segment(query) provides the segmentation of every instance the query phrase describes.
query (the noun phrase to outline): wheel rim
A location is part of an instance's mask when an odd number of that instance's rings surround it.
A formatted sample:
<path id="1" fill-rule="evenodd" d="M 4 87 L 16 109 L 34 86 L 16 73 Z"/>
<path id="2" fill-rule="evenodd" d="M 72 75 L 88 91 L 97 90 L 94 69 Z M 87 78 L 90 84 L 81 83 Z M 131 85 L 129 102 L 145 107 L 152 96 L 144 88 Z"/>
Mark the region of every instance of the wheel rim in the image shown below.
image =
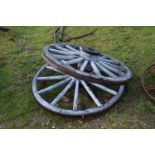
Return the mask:
<path id="1" fill-rule="evenodd" d="M 141 78 L 142 87 L 144 92 L 147 99 L 154 103 L 155 103 L 155 84 L 152 84 L 148 86 L 147 85 L 146 79 L 147 81 L 149 78 L 149 77 L 153 76 L 153 79 L 150 80 L 154 81 L 155 75 L 155 64 L 150 65 L 148 68 L 146 68 Z"/>
<path id="2" fill-rule="evenodd" d="M 67 74 L 78 79 L 96 83 L 105 84 L 121 84 L 125 83 L 131 79 L 132 75 L 131 71 L 130 70 L 127 66 L 115 59 L 104 54 L 97 52 L 93 49 L 81 46 L 69 44 L 53 44 L 48 46 L 44 47 L 43 52 L 43 56 L 47 63 L 49 64 L 58 70 L 65 74 Z M 88 63 L 87 64 L 86 70 L 82 71 L 79 70 L 79 66 L 78 65 L 79 63 L 83 63 L 84 61 Z"/>
<path id="3" fill-rule="evenodd" d="M 55 69 L 48 65 L 45 65 L 41 67 L 41 68 L 36 74 L 33 80 L 32 84 L 32 88 L 33 94 L 34 96 L 41 106 L 53 112 L 64 115 L 75 116 L 83 116 L 93 114 L 104 111 L 113 105 L 120 99 L 123 94 L 125 87 L 124 85 L 120 85 L 117 91 L 103 85 L 99 84 L 92 83 L 88 83 L 82 80 L 79 80 L 61 73 Z M 89 107 L 89 106 L 84 109 L 78 109 L 79 105 L 78 103 L 79 91 L 81 89 L 80 85 L 83 87 L 94 102 L 95 107 Z M 72 105 L 71 103 L 71 109 L 67 108 L 64 108 L 60 107 L 60 103 L 59 102 L 66 93 L 74 86 L 75 86 L 74 92 L 73 103 Z M 50 102 L 43 98 L 43 94 L 45 94 L 50 91 L 53 93 L 52 89 L 53 90 L 64 85 L 67 84 L 63 90 Z M 103 103 L 99 99 L 94 93 L 91 88 L 94 88 L 101 90 L 104 92 L 109 93 L 112 97 Z M 47 87 L 40 90 L 39 89 L 38 87 L 39 83 L 43 83 L 46 81 L 51 81 L 49 80 L 53 81 L 55 80 L 59 80 L 59 81 Z M 43 74 L 47 72 L 47 71 L 50 72 L 50 76 L 43 76 L 40 74 Z M 56 73 L 59 75 L 54 75 L 52 74 Z M 90 89 L 89 85 L 92 85 Z"/>

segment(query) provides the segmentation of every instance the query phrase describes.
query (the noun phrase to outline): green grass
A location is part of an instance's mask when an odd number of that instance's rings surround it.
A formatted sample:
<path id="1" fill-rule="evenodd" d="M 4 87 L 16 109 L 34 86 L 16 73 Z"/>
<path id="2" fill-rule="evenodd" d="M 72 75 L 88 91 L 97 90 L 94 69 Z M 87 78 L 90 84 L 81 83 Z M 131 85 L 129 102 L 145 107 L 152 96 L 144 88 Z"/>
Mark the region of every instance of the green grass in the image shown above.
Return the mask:
<path id="1" fill-rule="evenodd" d="M 41 51 L 44 46 L 53 42 L 52 39 L 52 34 L 51 27 L 10 27 L 10 31 L 6 33 L 0 31 L 0 128 L 155 128 L 155 105 L 146 100 L 141 89 L 140 78 L 142 73 L 147 66 L 155 62 L 155 27 L 97 27 L 98 31 L 94 35 L 80 39 L 72 41 L 73 43 L 95 48 L 108 54 L 127 64 L 131 69 L 133 73 L 133 78 L 129 83 L 124 96 L 117 104 L 106 112 L 96 115 L 84 118 L 77 118 L 65 117 L 54 114 L 42 108 L 34 99 L 31 90 L 31 83 L 34 76 L 38 69 L 45 63 L 41 55 Z M 95 27 L 67 27 L 65 31 L 65 37 L 66 39 L 72 36 L 87 32 Z M 82 100 L 85 100 L 84 96 Z"/>

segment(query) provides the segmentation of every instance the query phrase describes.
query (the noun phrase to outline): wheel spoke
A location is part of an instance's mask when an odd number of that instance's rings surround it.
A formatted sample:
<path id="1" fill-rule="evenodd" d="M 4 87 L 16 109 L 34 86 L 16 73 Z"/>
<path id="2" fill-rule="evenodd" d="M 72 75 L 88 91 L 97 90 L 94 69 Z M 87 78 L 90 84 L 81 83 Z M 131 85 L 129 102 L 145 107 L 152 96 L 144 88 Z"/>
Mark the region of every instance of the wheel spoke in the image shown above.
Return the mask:
<path id="1" fill-rule="evenodd" d="M 66 48 L 79 54 L 81 52 L 76 49 L 68 45 L 65 45 Z"/>
<path id="2" fill-rule="evenodd" d="M 70 50 L 75 52 L 81 56 L 82 57 L 86 59 L 90 59 L 89 58 L 90 55 L 82 51 L 82 47 L 79 47 L 79 50 L 76 49 L 68 45 L 64 45 L 66 46 L 66 48 L 70 49 Z"/>
<path id="3" fill-rule="evenodd" d="M 54 89 L 59 87 L 63 85 L 71 80 L 71 77 L 68 78 L 53 85 L 43 89 L 37 92 L 40 94 L 43 94 Z"/>
<path id="4" fill-rule="evenodd" d="M 77 56 L 71 55 L 72 56 L 68 55 L 69 56 L 65 55 L 62 55 L 55 54 L 51 55 L 58 59 L 61 60 L 66 60 L 73 59 L 77 58 Z"/>
<path id="5" fill-rule="evenodd" d="M 99 59 L 102 61 L 110 63 L 116 65 L 120 65 L 120 63 L 113 60 L 100 57 Z"/>
<path id="6" fill-rule="evenodd" d="M 116 91 L 105 86 L 99 84 L 91 83 L 91 84 L 104 91 L 111 94 L 112 95 L 117 95 L 117 92 Z"/>
<path id="7" fill-rule="evenodd" d="M 59 75 L 57 76 L 51 76 L 41 77 L 37 77 L 37 80 L 42 81 L 55 80 L 59 80 L 64 79 L 68 77 L 67 75 Z"/>
<path id="8" fill-rule="evenodd" d="M 70 52 L 75 54 L 75 52 L 71 51 L 73 50 L 67 49 L 58 45 L 55 45 L 55 49 L 56 48 L 59 50 L 64 51 L 68 53 L 70 53 Z"/>
<path id="9" fill-rule="evenodd" d="M 117 76 L 113 73 L 104 67 L 100 65 L 100 64 L 96 62 L 96 64 L 98 67 L 99 68 L 105 73 L 109 76 L 115 78 L 117 78 Z"/>
<path id="10" fill-rule="evenodd" d="M 63 90 L 51 103 L 51 105 L 56 106 L 57 106 L 58 103 L 61 99 L 68 91 L 72 86 L 75 81 L 75 79 L 72 79 L 71 81 Z"/>
<path id="11" fill-rule="evenodd" d="M 88 62 L 89 61 L 85 60 L 80 69 L 80 71 L 84 71 L 88 63 Z"/>
<path id="12" fill-rule="evenodd" d="M 75 91 L 74 95 L 73 108 L 74 111 L 77 111 L 78 107 L 78 103 L 79 91 L 79 80 L 76 80 L 75 85 Z"/>
<path id="13" fill-rule="evenodd" d="M 85 81 L 81 80 L 81 82 L 84 87 L 88 93 L 91 97 L 98 107 L 102 107 L 102 105 L 95 95 L 91 90 L 88 85 L 87 85 Z"/>
<path id="14" fill-rule="evenodd" d="M 97 75 L 101 76 L 100 72 L 97 67 L 93 61 L 90 62 L 92 68 L 96 75 Z"/>
<path id="15" fill-rule="evenodd" d="M 106 62 L 104 63 L 119 70 L 123 72 L 126 72 L 126 69 L 120 66 L 116 65 Z"/>
<path id="16" fill-rule="evenodd" d="M 83 52 L 81 45 L 79 48 L 80 55 L 81 55 L 87 58 L 88 57 L 90 57 L 90 54 Z"/>
<path id="17" fill-rule="evenodd" d="M 78 63 L 83 61 L 83 58 L 79 58 L 71 60 L 67 61 L 63 61 L 62 59 L 61 63 L 62 61 L 65 65 L 69 65 Z"/>
<path id="18" fill-rule="evenodd" d="M 46 64 L 46 69 L 49 69 L 47 70 L 58 72 L 56 69 L 51 66 L 47 65 Z"/>
<path id="19" fill-rule="evenodd" d="M 70 51 L 66 52 L 67 51 L 62 51 L 55 49 L 53 49 L 49 48 L 49 52 L 57 54 L 66 55 L 75 55 L 75 53 Z"/>
<path id="20" fill-rule="evenodd" d="M 124 73 L 110 66 L 109 66 L 102 61 L 99 61 L 99 64 L 103 66 L 107 69 L 116 74 L 122 76 L 124 76 Z"/>

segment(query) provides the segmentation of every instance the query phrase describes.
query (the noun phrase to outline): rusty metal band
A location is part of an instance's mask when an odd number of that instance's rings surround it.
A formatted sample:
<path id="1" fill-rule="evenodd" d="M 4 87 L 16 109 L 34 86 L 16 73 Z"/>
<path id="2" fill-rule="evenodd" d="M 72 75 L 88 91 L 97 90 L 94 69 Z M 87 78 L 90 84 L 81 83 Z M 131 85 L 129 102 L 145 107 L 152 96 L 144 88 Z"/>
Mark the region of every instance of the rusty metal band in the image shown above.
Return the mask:
<path id="1" fill-rule="evenodd" d="M 153 64 L 151 65 L 145 69 L 145 70 L 141 77 L 141 82 L 143 91 L 147 99 L 152 102 L 155 103 L 155 97 L 154 97 L 149 93 L 154 92 L 155 94 L 155 84 L 154 86 L 146 87 L 145 84 L 145 79 L 148 74 L 154 69 L 155 71 L 155 64 Z M 155 75 L 155 72 L 154 73 Z"/>

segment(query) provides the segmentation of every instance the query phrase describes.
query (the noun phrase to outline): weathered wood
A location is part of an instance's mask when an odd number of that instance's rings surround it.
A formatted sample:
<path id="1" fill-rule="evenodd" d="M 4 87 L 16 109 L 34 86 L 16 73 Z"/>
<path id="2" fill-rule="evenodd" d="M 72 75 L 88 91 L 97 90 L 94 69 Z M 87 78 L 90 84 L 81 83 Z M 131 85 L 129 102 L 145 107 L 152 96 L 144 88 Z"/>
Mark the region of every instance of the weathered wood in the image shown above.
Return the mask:
<path id="1" fill-rule="evenodd" d="M 54 26 L 53 28 L 53 42 L 55 45 L 56 41 L 56 30 Z"/>
<path id="2" fill-rule="evenodd" d="M 93 34 L 98 30 L 96 29 L 92 31 L 88 33 L 87 33 L 74 37 L 70 38 L 64 41 L 67 42 L 73 40 L 82 38 Z"/>
<path id="3" fill-rule="evenodd" d="M 85 60 L 80 69 L 80 71 L 84 71 L 88 63 L 88 62 L 89 61 Z"/>
<path id="4" fill-rule="evenodd" d="M 42 89 L 38 91 L 39 94 L 43 94 L 49 91 L 53 91 L 52 90 L 61 86 L 65 84 L 66 83 L 68 83 L 71 79 L 71 77 L 68 78 L 53 85 L 46 88 Z"/>
<path id="5" fill-rule="evenodd" d="M 110 58 L 110 57 L 105 58 L 103 57 L 99 57 L 99 61 L 100 60 L 104 62 L 110 63 L 116 65 L 120 65 L 120 62 L 117 62 L 111 59 Z M 105 57 L 106 57 L 106 56 L 105 55 Z M 107 60 L 107 58 L 108 58 L 108 59 Z"/>
<path id="6" fill-rule="evenodd" d="M 115 64 L 111 64 L 111 63 L 106 62 L 104 63 L 110 66 L 123 72 L 126 72 L 126 69 L 122 67 Z"/>
<path id="7" fill-rule="evenodd" d="M 100 53 L 94 49 L 89 48 L 77 45 L 63 43 L 61 44 L 55 44 L 48 46 L 47 46 L 42 50 L 44 51 L 43 55 L 48 64 L 49 64 L 65 74 L 67 74 L 81 80 L 85 80 L 93 83 L 97 83 L 104 84 L 102 83 L 109 84 L 117 84 L 117 85 L 126 83 L 132 76 L 132 74 L 128 67 L 126 66 L 122 63 L 117 60 L 116 60 L 109 56 L 109 57 L 105 54 Z M 77 63 L 72 61 L 76 60 L 75 59 L 79 60 L 78 59 L 82 58 L 90 62 L 90 64 L 85 71 L 80 71 L 80 67 L 81 65 L 79 62 L 77 67 L 77 65 L 71 65 Z M 64 65 L 66 63 L 61 63 L 61 57 L 64 61 L 67 61 L 67 57 L 66 60 L 64 56 L 64 60 L 62 55 L 71 56 L 77 56 L 76 58 L 72 58 L 68 60 L 68 64 Z M 52 56 L 51 57 L 51 53 L 58 55 L 56 57 Z M 50 48 L 54 50 L 53 52 L 50 52 Z M 94 72 L 96 73 L 94 76 Z"/>
<path id="8" fill-rule="evenodd" d="M 63 41 L 64 32 L 65 28 L 66 27 L 62 26 L 60 27 L 59 40 L 59 41 Z"/>
<path id="9" fill-rule="evenodd" d="M 63 47 L 58 45 L 54 45 L 54 46 L 57 50 L 64 51 L 66 53 L 67 51 L 68 55 L 70 53 L 74 53 L 75 55 L 75 52 L 69 49 L 67 49 Z"/>
<path id="10" fill-rule="evenodd" d="M 49 52 L 56 53 L 54 54 L 67 55 L 75 55 L 75 53 L 71 51 L 65 52 L 67 51 L 60 50 L 49 48 Z"/>
<path id="11" fill-rule="evenodd" d="M 39 103 L 40 105 L 49 110 L 58 114 L 66 115 L 71 116 L 82 116 L 89 115 L 104 111 L 105 110 L 114 104 L 122 95 L 125 87 L 123 85 L 119 87 L 117 94 L 112 96 L 110 100 L 109 98 L 108 101 L 100 106 L 98 108 L 99 103 L 97 106 L 97 107 L 89 107 L 89 106 L 82 110 L 78 109 L 78 108 L 75 102 L 74 104 L 73 102 L 74 111 L 73 109 L 62 108 L 57 105 L 59 105 L 58 101 L 59 102 L 65 94 L 66 93 L 67 93 L 69 89 L 74 85 L 69 83 L 71 83 L 72 79 L 70 80 L 65 88 L 67 89 L 65 90 L 64 90 L 55 98 L 55 102 L 54 104 L 50 104 L 43 96 L 42 98 L 42 94 L 37 93 L 39 92 L 37 88 L 38 83 L 42 82 L 43 83 L 45 81 L 40 81 L 36 79 L 43 73 L 47 71 L 46 69 L 47 65 L 44 65 L 36 74 L 33 80 L 32 85 L 32 89 L 34 96 Z M 52 72 L 52 67 L 48 66 L 50 69 Z M 83 67 L 85 63 L 84 62 L 81 66 L 82 69 L 82 65 Z M 78 95 L 80 94 L 75 93 Z M 71 85 L 69 86 L 68 86 L 69 84 Z M 75 100 L 77 98 L 76 96 Z M 54 69 L 53 71 L 55 71 Z M 69 88 L 67 87 L 71 87 Z M 77 92 L 79 92 L 78 90 Z M 76 87 L 76 84 L 75 85 Z M 79 88 L 80 90 L 80 87 Z M 77 103 L 78 104 L 78 101 Z M 96 102 L 95 103 L 96 105 Z"/>
<path id="12" fill-rule="evenodd" d="M 73 51 L 77 53 L 78 53 L 80 52 L 76 49 L 67 44 L 67 45 L 64 46 L 69 50 Z"/>
<path id="13" fill-rule="evenodd" d="M 98 61 L 100 65 L 101 65 L 105 68 L 109 70 L 117 75 L 124 76 L 125 74 L 119 70 L 112 67 L 108 65 L 102 61 Z"/>
<path id="14" fill-rule="evenodd" d="M 78 58 L 77 57 L 76 55 L 62 55 L 54 54 L 51 56 L 53 56 L 57 59 L 62 60 L 66 60 Z"/>
<path id="15" fill-rule="evenodd" d="M 88 85 L 87 85 L 85 81 L 81 80 L 81 82 L 84 87 L 88 93 L 91 97 L 98 107 L 102 107 L 102 105 L 95 95 L 91 90 Z"/>
<path id="16" fill-rule="evenodd" d="M 76 52 L 78 55 L 88 60 L 90 55 L 82 51 L 82 47 L 79 47 L 79 50 L 76 49 L 68 45 L 65 46 L 65 47 L 72 51 Z"/>
<path id="17" fill-rule="evenodd" d="M 59 75 L 57 76 L 51 76 L 41 77 L 37 77 L 37 80 L 42 81 L 56 80 L 59 80 L 64 79 L 68 77 L 67 75 Z"/>
<path id="18" fill-rule="evenodd" d="M 83 61 L 85 59 L 81 58 L 78 58 L 76 59 L 71 60 L 67 61 L 62 61 L 64 60 L 60 61 L 67 65 L 75 64 Z"/>
<path id="19" fill-rule="evenodd" d="M 99 84 L 91 83 L 91 84 L 104 91 L 113 95 L 117 95 L 117 92 L 116 91 L 105 86 Z"/>
<path id="20" fill-rule="evenodd" d="M 92 68 L 96 75 L 102 76 L 101 75 L 101 74 L 97 67 L 93 61 L 90 62 Z"/>
<path id="21" fill-rule="evenodd" d="M 96 64 L 98 67 L 99 68 L 106 74 L 111 77 L 116 78 L 118 77 L 113 73 L 104 67 L 100 65 L 100 64 L 96 62 Z"/>
<path id="22" fill-rule="evenodd" d="M 58 72 L 56 69 L 51 66 L 47 65 L 46 66 L 45 68 L 48 70 Z"/>
<path id="23" fill-rule="evenodd" d="M 63 90 L 51 103 L 51 105 L 56 106 L 57 106 L 58 103 L 61 99 L 68 91 L 72 86 L 75 81 L 75 79 L 72 79 L 71 81 Z"/>
<path id="24" fill-rule="evenodd" d="M 79 80 L 76 80 L 75 85 L 74 99 L 73 104 L 73 110 L 76 111 L 77 111 L 78 107 L 78 103 L 79 91 Z"/>

